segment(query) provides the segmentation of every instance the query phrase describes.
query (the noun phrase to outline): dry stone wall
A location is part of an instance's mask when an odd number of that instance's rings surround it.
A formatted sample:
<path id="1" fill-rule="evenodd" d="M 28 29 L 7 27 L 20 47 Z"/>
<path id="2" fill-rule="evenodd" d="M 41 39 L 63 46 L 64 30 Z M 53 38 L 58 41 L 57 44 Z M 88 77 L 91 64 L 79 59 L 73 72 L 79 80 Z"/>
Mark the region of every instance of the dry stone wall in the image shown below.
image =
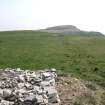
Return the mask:
<path id="1" fill-rule="evenodd" d="M 35 72 L 35 71 L 26 70 L 22 70 L 19 68 L 15 69 L 10 69 L 0 70 L 0 105 L 51 105 L 55 104 L 59 105 L 60 101 L 56 88 L 56 83 L 55 81 L 57 77 L 56 71 L 55 69 L 47 70 L 43 70 Z"/>

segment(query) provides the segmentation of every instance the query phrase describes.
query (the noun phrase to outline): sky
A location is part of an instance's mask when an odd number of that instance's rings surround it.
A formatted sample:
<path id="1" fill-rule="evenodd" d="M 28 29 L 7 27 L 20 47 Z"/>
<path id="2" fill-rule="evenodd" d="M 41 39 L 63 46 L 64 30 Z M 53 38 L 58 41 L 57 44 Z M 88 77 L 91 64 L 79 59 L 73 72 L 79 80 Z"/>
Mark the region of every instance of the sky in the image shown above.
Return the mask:
<path id="1" fill-rule="evenodd" d="M 42 29 L 48 27 L 60 25 L 73 25 L 83 30 L 90 31 L 99 31 L 103 33 L 105 33 L 105 0 L 0 0 L 0 31 L 11 30 L 29 30 Z"/>

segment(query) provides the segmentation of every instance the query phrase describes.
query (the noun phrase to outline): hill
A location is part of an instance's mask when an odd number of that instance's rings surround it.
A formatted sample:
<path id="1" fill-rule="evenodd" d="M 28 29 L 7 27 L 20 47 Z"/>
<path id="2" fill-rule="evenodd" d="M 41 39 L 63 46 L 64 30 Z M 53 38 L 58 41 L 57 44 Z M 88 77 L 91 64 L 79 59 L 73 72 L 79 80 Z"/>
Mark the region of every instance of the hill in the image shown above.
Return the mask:
<path id="1" fill-rule="evenodd" d="M 46 29 L 41 30 L 42 32 L 46 32 L 57 33 L 61 33 L 66 34 L 73 35 L 77 34 L 76 35 L 78 34 L 79 35 L 97 35 L 95 36 L 100 35 L 104 35 L 102 33 L 93 31 L 85 31 L 81 30 L 75 26 L 71 25 L 60 25 L 62 26 L 58 26 L 50 27 Z"/>

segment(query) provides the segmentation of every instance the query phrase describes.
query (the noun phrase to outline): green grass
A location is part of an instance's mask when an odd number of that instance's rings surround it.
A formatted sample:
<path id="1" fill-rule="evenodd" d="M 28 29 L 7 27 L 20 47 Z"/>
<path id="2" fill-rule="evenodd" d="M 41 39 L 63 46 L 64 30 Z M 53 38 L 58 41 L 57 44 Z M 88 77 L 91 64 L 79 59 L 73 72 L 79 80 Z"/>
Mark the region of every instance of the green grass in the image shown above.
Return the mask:
<path id="1" fill-rule="evenodd" d="M 55 68 L 59 70 L 61 70 L 61 72 L 71 73 L 74 75 L 85 79 L 94 81 L 103 86 L 105 86 L 105 37 L 103 36 L 93 36 L 67 35 L 54 34 L 42 32 L 26 31 L 16 31 L 12 32 L 0 32 L 0 68 L 6 68 L 8 67 L 13 68 L 17 68 L 19 67 L 23 69 L 30 69 L 34 70 L 36 69 L 51 68 Z"/>

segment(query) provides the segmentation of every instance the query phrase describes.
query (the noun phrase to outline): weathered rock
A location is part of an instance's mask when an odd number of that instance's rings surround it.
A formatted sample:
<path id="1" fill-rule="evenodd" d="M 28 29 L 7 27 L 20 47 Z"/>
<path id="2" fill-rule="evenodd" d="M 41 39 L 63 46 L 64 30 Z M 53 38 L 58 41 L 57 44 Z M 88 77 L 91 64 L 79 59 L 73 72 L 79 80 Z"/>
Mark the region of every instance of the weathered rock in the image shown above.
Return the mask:
<path id="1" fill-rule="evenodd" d="M 42 103 L 46 105 L 47 103 L 48 105 L 48 101 L 45 100 L 42 95 L 36 95 L 37 102 L 38 104 L 42 104 Z"/>
<path id="2" fill-rule="evenodd" d="M 1 101 L 0 105 L 14 105 L 14 102 L 10 102 L 5 100 L 1 100 Z"/>
<path id="3" fill-rule="evenodd" d="M 11 96 L 12 92 L 10 89 L 4 89 L 3 92 L 3 97 L 6 98 Z"/>
<path id="4" fill-rule="evenodd" d="M 0 89 L 0 97 L 3 97 L 3 89 Z"/>
<path id="5" fill-rule="evenodd" d="M 42 77 L 44 81 L 47 80 L 48 81 L 52 79 L 53 77 L 52 78 L 52 73 L 50 72 L 44 72 L 43 74 L 42 72 Z"/>
<path id="6" fill-rule="evenodd" d="M 33 86 L 34 84 L 39 85 L 41 81 L 41 79 L 39 78 L 34 78 L 36 77 L 32 78 L 31 77 L 30 82 Z"/>
<path id="7" fill-rule="evenodd" d="M 48 101 L 50 103 L 59 103 L 60 100 L 56 90 L 55 87 L 51 86 L 52 87 L 44 87 L 44 90 L 47 91 Z"/>
<path id="8" fill-rule="evenodd" d="M 24 84 L 26 88 L 26 89 L 33 90 L 34 89 L 34 85 L 33 87 L 30 83 L 26 83 Z"/>
<path id="9" fill-rule="evenodd" d="M 24 76 L 25 75 L 19 75 L 19 78 L 20 82 L 24 82 L 25 81 Z"/>
<path id="10" fill-rule="evenodd" d="M 48 98 L 49 96 L 48 101 L 50 103 L 59 103 L 60 101 L 59 97 L 57 93 L 51 93 L 53 94 L 49 94 Z"/>
<path id="11" fill-rule="evenodd" d="M 21 89 L 26 85 L 23 83 L 18 83 L 18 88 Z"/>
<path id="12" fill-rule="evenodd" d="M 37 101 L 36 96 L 35 94 L 31 93 L 23 100 L 26 101 L 31 101 L 31 102 L 35 101 L 36 102 Z"/>

